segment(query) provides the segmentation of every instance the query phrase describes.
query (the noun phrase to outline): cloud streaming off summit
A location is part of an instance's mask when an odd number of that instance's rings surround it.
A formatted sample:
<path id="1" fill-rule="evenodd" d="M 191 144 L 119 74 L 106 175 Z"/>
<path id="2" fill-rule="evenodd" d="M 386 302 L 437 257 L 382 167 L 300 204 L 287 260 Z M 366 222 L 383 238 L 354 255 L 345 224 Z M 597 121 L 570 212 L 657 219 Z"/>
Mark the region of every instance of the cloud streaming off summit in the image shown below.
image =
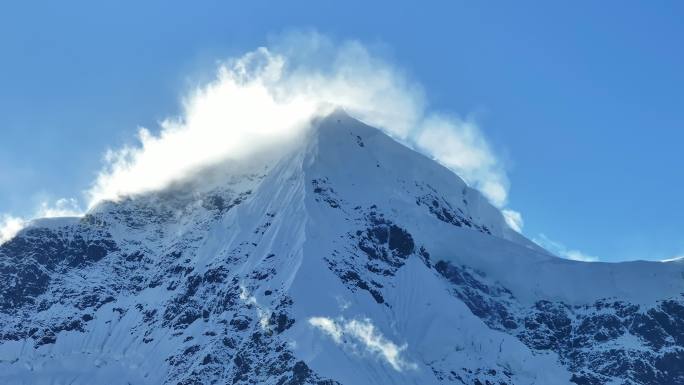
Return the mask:
<path id="1" fill-rule="evenodd" d="M 434 34 L 435 25 L 393 24 L 390 19 L 355 13 L 356 31 L 343 22 L 347 9 L 330 13 L 309 5 L 324 31 L 293 29 L 277 34 L 259 29 L 285 17 L 294 21 L 309 15 L 296 4 L 282 10 L 235 6 L 230 10 L 164 7 L 165 24 L 147 16 L 147 4 L 131 14 L 103 7 L 91 30 L 113 56 L 143 44 L 133 67 L 111 66 L 138 79 L 117 91 L 103 86 L 89 96 L 108 98 L 110 108 L 126 104 L 123 120 L 143 116 L 140 127 L 111 132 L 90 127 L 90 137 L 55 124 L 56 137 L 72 136 L 70 151 L 88 159 L 102 154 L 102 163 L 84 161 L 60 169 L 61 183 L 48 183 L 12 204 L 0 205 L 0 381 L 1 384 L 245 384 L 304 385 L 411 384 L 533 385 L 684 384 L 684 262 L 674 254 L 659 261 L 604 262 L 604 256 L 555 238 L 557 226 L 579 229 L 601 219 L 588 207 L 573 216 L 562 210 L 575 199 L 546 194 L 556 187 L 551 179 L 536 181 L 537 190 L 521 185 L 526 200 L 515 196 L 521 168 L 545 166 L 563 157 L 561 150 L 531 144 L 523 155 L 511 150 L 487 108 L 464 108 L 460 114 L 447 105 L 474 98 L 492 82 L 504 95 L 509 84 L 504 77 L 550 76 L 533 64 L 517 66 L 517 56 L 539 51 L 541 40 L 528 40 L 528 51 L 507 54 L 511 61 L 481 60 L 506 49 L 493 41 L 522 32 L 477 29 L 463 4 L 463 22 L 471 26 L 457 34 Z M 153 110 L 155 93 L 169 93 L 170 71 L 184 77 L 189 74 L 178 106 Z M 446 91 L 435 84 L 460 76 L 440 65 L 459 50 L 462 87 Z M 41 95 L 60 107 L 60 113 L 87 120 L 88 111 L 55 96 L 46 87 Z M 90 38 L 81 22 L 53 29 L 74 41 Z M 541 230 L 538 218 L 550 202 L 559 207 L 553 226 Z M 0 184 L 19 175 L 21 154 L 15 153 L 16 168 L 0 166 Z M 380 11 L 368 4 L 368 12 L 398 12 L 396 21 L 414 15 L 399 5 Z M 527 91 L 519 89 L 519 97 L 505 100 L 524 115 Z M 99 45 L 79 46 L 82 60 L 95 60 Z M 124 103 L 141 91 L 150 104 Z M 475 49 L 462 36 L 466 30 L 478 38 Z M 550 93 L 539 111 L 561 101 Z M 109 27 L 113 20 L 130 22 L 126 30 Z M 218 30 L 231 31 L 224 40 L 211 40 Z M 155 78 L 168 87 L 146 90 Z M 102 137 L 101 148 L 93 152 L 94 137 Z M 524 117 L 531 126 L 544 114 Z M 187 19 L 204 23 L 190 29 Z M 596 200 L 603 195 L 587 184 Z M 479 69 L 496 68 L 479 78 Z M 103 82 L 107 66 L 97 68 Z M 406 54 L 419 49 L 433 55 Z M 47 155 L 36 151 L 35 164 Z M 483 134 L 491 118 L 493 130 Z M 18 107 L 12 118 L 21 121 Z"/>
<path id="2" fill-rule="evenodd" d="M 141 127 L 139 134 L 139 144 L 107 152 L 107 169 L 102 171 L 89 192 L 89 207 L 102 200 L 159 189 L 204 167 L 228 159 L 241 159 L 267 148 L 271 151 L 306 129 L 313 117 L 325 115 L 336 108 L 342 108 L 368 124 L 381 128 L 394 138 L 421 150 L 461 175 L 478 188 L 497 206 L 505 205 L 508 186 L 503 168 L 474 122 L 437 114 L 428 110 L 421 86 L 407 79 L 399 69 L 377 57 L 359 42 L 349 41 L 337 44 L 320 34 L 289 34 L 272 47 L 263 47 L 220 63 L 215 79 L 192 90 L 183 100 L 183 115 L 162 120 L 160 130 L 156 135 Z"/>
<path id="3" fill-rule="evenodd" d="M 140 127 L 136 143 L 107 151 L 105 158 L 106 164 L 85 194 L 83 207 L 91 208 L 100 202 L 160 189 L 192 176 L 203 168 L 228 160 L 244 159 L 259 153 L 280 151 L 283 144 L 292 140 L 305 131 L 314 117 L 324 115 L 337 108 L 342 108 L 362 120 L 380 128 L 398 140 L 425 153 L 455 171 L 479 189 L 498 207 L 506 205 L 508 184 L 503 166 L 493 153 L 474 122 L 431 112 L 427 107 L 422 88 L 405 77 L 399 69 L 377 57 L 359 42 L 349 41 L 337 44 L 324 36 L 314 33 L 291 33 L 282 38 L 272 47 L 260 47 L 241 56 L 223 61 L 219 66 L 214 79 L 191 90 L 182 100 L 183 112 L 180 116 L 164 119 L 155 133 Z"/>

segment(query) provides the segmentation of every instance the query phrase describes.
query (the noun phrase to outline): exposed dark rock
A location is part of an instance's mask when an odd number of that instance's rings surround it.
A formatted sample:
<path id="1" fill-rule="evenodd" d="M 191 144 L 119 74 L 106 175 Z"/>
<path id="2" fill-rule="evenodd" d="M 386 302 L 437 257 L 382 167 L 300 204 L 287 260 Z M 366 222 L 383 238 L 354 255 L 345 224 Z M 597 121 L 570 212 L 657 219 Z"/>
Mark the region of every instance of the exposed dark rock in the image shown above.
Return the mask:
<path id="1" fill-rule="evenodd" d="M 314 200 L 319 201 L 323 201 L 327 203 L 330 207 L 335 209 L 340 208 L 340 203 L 336 195 L 334 190 L 329 185 L 328 178 L 321 178 L 312 180 L 313 192 L 319 196 Z"/>
<path id="2" fill-rule="evenodd" d="M 460 209 L 455 209 L 447 200 L 440 196 L 435 189 L 428 185 L 424 186 L 420 184 L 416 184 L 418 188 L 426 192 L 425 194 L 416 197 L 416 204 L 427 208 L 432 215 L 439 220 L 457 227 L 468 227 L 487 234 L 491 234 L 491 232 L 486 226 L 475 223 L 472 217 L 467 215 Z M 464 200 L 464 203 L 467 207 L 467 201 Z"/>
<path id="3" fill-rule="evenodd" d="M 79 269 L 99 261 L 109 254 L 119 250 L 109 234 L 97 229 L 93 230 L 83 226 L 77 226 L 71 231 L 60 231 L 43 228 L 29 228 L 14 238 L 0 245 L 0 311 L 6 311 L 36 304 L 35 299 L 46 292 L 50 286 L 52 273 L 64 272 L 68 269 Z"/>
<path id="4" fill-rule="evenodd" d="M 440 260 L 434 268 L 452 284 L 452 293 L 464 301 L 471 311 L 493 328 L 505 331 L 517 337 L 531 348 L 540 351 L 554 351 L 573 374 L 571 381 L 577 384 L 603 384 L 618 379 L 626 384 L 684 384 L 684 350 L 681 346 L 684 339 L 684 305 L 681 301 L 667 300 L 659 302 L 657 306 L 647 309 L 631 304 L 618 301 L 598 301 L 592 305 L 571 307 L 559 302 L 539 301 L 530 308 L 521 306 L 508 290 L 497 284 L 487 281 L 485 277 L 464 266 L 458 267 Z M 623 348 L 604 348 L 627 335 L 642 341 L 650 350 Z"/>

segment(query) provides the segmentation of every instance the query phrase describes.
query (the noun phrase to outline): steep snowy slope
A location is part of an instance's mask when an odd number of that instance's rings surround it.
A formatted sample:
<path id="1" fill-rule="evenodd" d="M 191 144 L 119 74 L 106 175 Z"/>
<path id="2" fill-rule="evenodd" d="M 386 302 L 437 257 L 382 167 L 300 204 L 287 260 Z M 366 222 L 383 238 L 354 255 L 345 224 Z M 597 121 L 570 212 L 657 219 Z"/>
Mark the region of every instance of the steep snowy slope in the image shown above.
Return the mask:
<path id="1" fill-rule="evenodd" d="M 523 384 L 684 383 L 684 263 L 587 264 L 558 259 L 507 227 L 500 213 L 450 171 L 339 111 L 316 122 L 299 145 L 268 168 L 227 172 L 219 184 L 200 178 L 162 191 L 101 204 L 84 217 L 40 220 L 0 247 L 0 384 L 211 384 Z"/>

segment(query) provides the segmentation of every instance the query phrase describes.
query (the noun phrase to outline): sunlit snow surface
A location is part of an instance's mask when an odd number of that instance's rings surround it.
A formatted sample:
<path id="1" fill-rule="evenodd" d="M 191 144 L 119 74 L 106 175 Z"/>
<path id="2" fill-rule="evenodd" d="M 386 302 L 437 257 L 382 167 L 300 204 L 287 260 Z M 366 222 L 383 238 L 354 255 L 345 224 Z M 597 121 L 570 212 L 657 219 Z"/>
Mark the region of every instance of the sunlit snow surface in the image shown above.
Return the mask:
<path id="1" fill-rule="evenodd" d="M 294 150 L 271 167 L 227 172 L 221 183 L 202 185 L 203 176 L 160 192 L 99 205 L 82 219 L 55 219 L 38 221 L 0 248 L 0 384 L 184 384 L 217 383 L 302 384 L 502 384 L 517 384 L 684 383 L 684 310 L 681 299 L 684 285 L 683 264 L 640 262 L 613 264 L 575 262 L 556 258 L 508 227 L 499 211 L 447 169 L 397 143 L 380 132 L 338 112 L 318 122 Z"/>

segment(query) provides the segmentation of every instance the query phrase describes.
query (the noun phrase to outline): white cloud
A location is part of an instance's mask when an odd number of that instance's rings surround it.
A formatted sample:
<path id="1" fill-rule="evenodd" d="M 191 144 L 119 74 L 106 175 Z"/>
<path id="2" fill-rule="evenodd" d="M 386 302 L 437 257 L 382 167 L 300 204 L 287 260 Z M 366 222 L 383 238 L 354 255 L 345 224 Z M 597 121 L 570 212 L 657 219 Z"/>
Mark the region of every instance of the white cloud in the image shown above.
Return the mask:
<path id="1" fill-rule="evenodd" d="M 386 338 L 375 328 L 370 319 L 356 320 L 347 320 L 340 318 L 336 321 L 330 318 L 324 317 L 313 317 L 309 319 L 309 324 L 328 334 L 337 344 L 345 343 L 349 343 L 352 348 L 356 348 L 359 344 L 365 351 L 384 359 L 388 363 L 397 371 L 402 371 L 406 369 L 417 369 L 416 365 L 405 360 L 402 356 L 402 352 L 406 350 L 407 345 L 399 346 Z"/>
<path id="2" fill-rule="evenodd" d="M 305 124 L 316 112 L 319 106 L 313 101 L 294 94 L 278 96 L 271 87 L 277 81 L 283 70 L 284 60 L 263 48 L 220 67 L 216 80 L 192 92 L 184 102 L 184 113 L 182 117 L 166 119 L 161 124 L 161 132 L 156 135 L 141 127 L 138 136 L 140 144 L 110 151 L 106 155 L 107 167 L 99 174 L 89 193 L 89 207 L 104 199 L 116 199 L 122 196 L 160 189 L 206 166 L 218 163 L 227 159 L 239 159 L 253 154 L 269 144 L 280 142 L 290 138 L 304 128 Z"/>
<path id="3" fill-rule="evenodd" d="M 316 327 L 324 332 L 330 336 L 338 344 L 342 342 L 342 334 L 343 336 L 342 328 L 333 320 L 329 318 L 325 317 L 311 317 L 309 320 L 310 325 Z"/>
<path id="4" fill-rule="evenodd" d="M 409 79 L 400 69 L 373 53 L 358 41 L 337 42 L 317 33 L 288 33 L 271 44 L 220 63 L 214 79 L 189 90 L 182 102 L 182 114 L 162 120 L 156 129 L 139 128 L 136 143 L 106 151 L 104 166 L 86 192 L 85 207 L 91 208 L 102 200 L 116 200 L 121 197 L 161 189 L 174 182 L 196 174 L 202 169 L 229 160 L 250 159 L 250 164 L 258 164 L 253 160 L 256 153 L 276 157 L 305 130 L 312 117 L 340 107 L 364 122 L 382 129 L 390 135 L 432 157 L 461 176 L 468 183 L 478 189 L 497 207 L 505 209 L 509 185 L 504 168 L 475 122 L 433 112 L 429 108 L 421 85 Z M 77 201 L 69 199 L 58 201 L 55 206 L 40 207 L 35 216 L 78 215 L 81 211 Z M 511 227 L 520 230 L 523 218 L 509 210 L 505 217 Z"/>
<path id="5" fill-rule="evenodd" d="M 4 243 L 12 238 L 25 226 L 26 222 L 23 218 L 13 216 L 6 214 L 2 214 L 0 217 L 0 244 Z"/>
<path id="6" fill-rule="evenodd" d="M 588 262 L 594 262 L 599 261 L 599 257 L 592 256 L 575 249 L 569 249 L 564 245 L 558 242 L 552 240 L 543 234 L 539 234 L 539 236 L 531 239 L 540 246 L 557 255 L 564 258 L 572 260 Z"/>
<path id="7" fill-rule="evenodd" d="M 662 262 L 666 263 L 669 262 L 684 262 L 684 256 L 676 256 L 674 257 L 673 257 L 661 260 L 659 261 Z"/>
<path id="8" fill-rule="evenodd" d="M 509 227 L 518 232 L 521 233 L 524 226 L 524 222 L 520 213 L 516 211 L 509 209 L 503 209 L 502 214 L 505 220 Z"/>
<path id="9" fill-rule="evenodd" d="M 66 217 L 75 217 L 83 215 L 83 211 L 80 207 L 75 199 L 69 199 L 64 198 L 56 200 L 53 204 L 45 201 L 41 203 L 30 217 L 24 218 L 7 214 L 0 215 L 0 244 L 4 243 L 12 238 L 27 225 L 29 224 L 32 219 L 43 218 Z"/>
<path id="10" fill-rule="evenodd" d="M 416 141 L 419 149 L 431 155 L 438 161 L 454 171 L 477 188 L 497 206 L 502 207 L 506 203 L 508 187 L 508 181 L 500 162 L 492 152 L 486 140 L 474 122 L 434 115 L 428 115 L 418 128 Z"/>
<path id="11" fill-rule="evenodd" d="M 72 198 L 62 198 L 57 200 L 54 204 L 50 204 L 47 202 L 42 202 L 39 207 L 35 216 L 33 217 L 38 218 L 69 217 L 79 216 L 83 215 L 83 211 L 76 200 Z"/>
<path id="12" fill-rule="evenodd" d="M 138 144 L 108 151 L 105 165 L 87 194 L 89 207 L 102 200 L 159 189 L 204 167 L 228 159 L 239 159 L 257 152 L 274 143 L 280 143 L 300 133 L 312 117 L 335 106 L 341 107 L 354 116 L 423 151 L 459 174 L 469 183 L 479 189 L 497 206 L 504 207 L 507 198 L 508 182 L 502 166 L 475 123 L 432 113 L 427 109 L 422 86 L 408 79 L 397 67 L 374 55 L 362 44 L 356 41 L 337 43 L 317 33 L 288 34 L 269 46 L 260 48 L 224 62 L 219 67 L 215 79 L 190 91 L 184 101 L 182 116 L 164 119 L 157 134 L 141 127 L 138 136 Z"/>
<path id="13" fill-rule="evenodd" d="M 268 308 L 260 305 L 258 301 L 254 296 L 250 294 L 246 287 L 244 285 L 240 285 L 240 299 L 248 305 L 254 306 L 256 309 L 257 315 L 259 318 L 259 324 L 263 330 L 270 330 L 271 326 L 269 321 L 272 313 Z"/>

